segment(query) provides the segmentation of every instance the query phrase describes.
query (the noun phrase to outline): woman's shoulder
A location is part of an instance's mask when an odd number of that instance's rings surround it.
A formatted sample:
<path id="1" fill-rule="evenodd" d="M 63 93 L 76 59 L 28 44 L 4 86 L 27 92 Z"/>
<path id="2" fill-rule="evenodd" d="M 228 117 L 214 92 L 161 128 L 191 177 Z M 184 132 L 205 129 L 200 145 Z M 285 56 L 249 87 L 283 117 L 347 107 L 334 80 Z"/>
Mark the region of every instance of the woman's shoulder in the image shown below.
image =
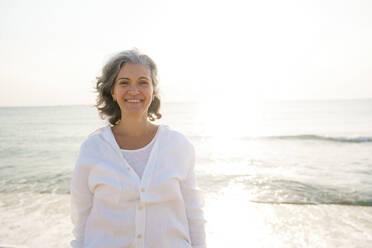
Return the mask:
<path id="1" fill-rule="evenodd" d="M 180 131 L 174 129 L 166 125 L 163 125 L 163 130 L 164 128 L 167 137 L 166 142 L 167 144 L 179 146 L 183 146 L 184 148 L 188 148 L 193 149 L 193 146 L 188 137 Z"/>
<path id="2" fill-rule="evenodd" d="M 85 148 L 86 149 L 90 147 L 96 147 L 96 146 L 101 144 L 103 140 L 103 137 L 106 136 L 107 128 L 109 128 L 109 126 L 107 125 L 96 129 L 88 134 L 81 144 L 81 148 Z"/>

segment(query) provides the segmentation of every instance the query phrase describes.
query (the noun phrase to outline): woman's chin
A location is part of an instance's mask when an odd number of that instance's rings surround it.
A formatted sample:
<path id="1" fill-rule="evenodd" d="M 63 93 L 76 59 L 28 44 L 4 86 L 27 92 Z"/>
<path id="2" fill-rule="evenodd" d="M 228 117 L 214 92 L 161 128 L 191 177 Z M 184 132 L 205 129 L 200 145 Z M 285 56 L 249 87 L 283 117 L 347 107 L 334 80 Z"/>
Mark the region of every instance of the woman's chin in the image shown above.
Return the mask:
<path id="1" fill-rule="evenodd" d="M 144 109 L 140 108 L 126 108 L 123 114 L 124 114 L 124 118 L 130 117 L 134 117 L 137 118 L 145 116 L 146 117 L 147 115 L 147 113 Z"/>

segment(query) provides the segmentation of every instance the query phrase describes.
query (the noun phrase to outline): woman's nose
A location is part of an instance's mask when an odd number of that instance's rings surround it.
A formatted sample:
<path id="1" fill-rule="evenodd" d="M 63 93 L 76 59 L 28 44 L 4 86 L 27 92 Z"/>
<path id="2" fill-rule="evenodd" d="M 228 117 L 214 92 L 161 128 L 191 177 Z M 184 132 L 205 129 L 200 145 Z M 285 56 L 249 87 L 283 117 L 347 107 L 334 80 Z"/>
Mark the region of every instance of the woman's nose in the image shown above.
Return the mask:
<path id="1" fill-rule="evenodd" d="M 133 86 L 130 86 L 128 93 L 133 94 L 138 94 L 139 92 L 139 90 L 136 85 L 131 85 Z"/>

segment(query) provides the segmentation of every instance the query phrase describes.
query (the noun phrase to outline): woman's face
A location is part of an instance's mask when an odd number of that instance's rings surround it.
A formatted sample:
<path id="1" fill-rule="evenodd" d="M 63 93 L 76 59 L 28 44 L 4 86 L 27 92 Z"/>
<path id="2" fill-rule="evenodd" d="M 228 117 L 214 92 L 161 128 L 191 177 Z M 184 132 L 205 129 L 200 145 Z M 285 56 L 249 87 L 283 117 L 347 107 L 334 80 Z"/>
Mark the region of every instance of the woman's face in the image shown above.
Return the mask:
<path id="1" fill-rule="evenodd" d="M 122 113 L 122 117 L 126 118 L 129 117 L 143 118 L 147 118 L 147 111 L 152 101 L 154 93 L 154 90 L 150 73 L 150 70 L 143 66 L 139 64 L 125 64 L 120 70 L 115 80 L 115 84 L 111 92 L 113 99 L 117 101 Z"/>

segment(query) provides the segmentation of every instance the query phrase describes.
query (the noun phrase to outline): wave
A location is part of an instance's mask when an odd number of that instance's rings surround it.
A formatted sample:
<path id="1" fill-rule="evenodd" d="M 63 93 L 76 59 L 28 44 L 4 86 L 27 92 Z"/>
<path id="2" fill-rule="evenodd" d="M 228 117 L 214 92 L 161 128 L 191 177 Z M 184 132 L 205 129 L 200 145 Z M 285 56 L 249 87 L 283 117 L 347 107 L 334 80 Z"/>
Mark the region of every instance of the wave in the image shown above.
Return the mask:
<path id="1" fill-rule="evenodd" d="M 336 205 L 355 206 L 364 206 L 368 207 L 372 206 L 372 201 L 349 201 L 321 202 L 304 202 L 278 201 L 266 201 L 254 200 L 250 200 L 251 202 L 263 204 L 279 205 L 281 204 L 300 205 Z"/>
<path id="2" fill-rule="evenodd" d="M 372 188 L 355 185 L 353 190 L 339 185 L 324 185 L 313 182 L 302 182 L 294 180 L 275 178 L 270 178 L 254 175 L 228 175 L 222 176 L 204 178 L 202 188 L 206 188 L 208 193 L 218 194 L 228 188 L 232 188 L 236 185 L 239 189 L 245 189 L 242 197 L 251 202 L 263 204 L 282 204 L 305 205 L 338 205 L 361 206 L 372 206 Z"/>
<path id="3" fill-rule="evenodd" d="M 372 184 L 365 185 L 359 184 L 354 185 L 350 188 L 345 185 L 321 184 L 314 181 L 310 182 L 303 182 L 292 179 L 277 178 L 260 175 L 239 174 L 227 175 L 208 175 L 201 176 L 199 182 L 199 186 L 206 194 L 219 194 L 236 186 L 240 189 L 244 189 L 243 198 L 252 202 L 266 204 L 283 204 L 306 205 L 340 205 L 363 206 L 372 206 Z M 70 195 L 70 173 L 60 173 L 46 177 L 36 177 L 0 180 L 0 193 L 13 193 L 30 192 L 42 194 Z"/>
<path id="4" fill-rule="evenodd" d="M 251 193 L 251 201 L 269 204 L 283 204 L 306 205 L 342 205 L 365 206 L 372 206 L 371 190 L 360 188 L 357 190 L 352 190 L 343 187 L 332 185 L 322 185 L 314 183 L 295 181 L 296 180 L 276 179 L 267 179 L 257 183 L 257 179 L 254 179 L 254 182 L 249 182 L 247 189 L 247 191 Z"/>
<path id="5" fill-rule="evenodd" d="M 336 137 L 319 135 L 311 134 L 300 134 L 302 135 L 298 135 L 266 136 L 260 136 L 256 137 L 250 136 L 242 137 L 238 137 L 239 139 L 250 140 L 304 140 L 325 141 L 333 142 L 350 143 L 372 143 L 372 136 L 370 137 L 366 136 L 350 137 Z M 190 136 L 191 139 L 200 140 L 214 138 L 211 136 Z"/>
<path id="6" fill-rule="evenodd" d="M 335 137 L 316 135 L 309 134 L 307 135 L 296 135 L 278 136 L 274 136 L 262 137 L 260 138 L 267 139 L 276 139 L 295 140 L 318 140 L 327 141 L 338 142 L 357 143 L 372 142 L 372 137 Z"/>

